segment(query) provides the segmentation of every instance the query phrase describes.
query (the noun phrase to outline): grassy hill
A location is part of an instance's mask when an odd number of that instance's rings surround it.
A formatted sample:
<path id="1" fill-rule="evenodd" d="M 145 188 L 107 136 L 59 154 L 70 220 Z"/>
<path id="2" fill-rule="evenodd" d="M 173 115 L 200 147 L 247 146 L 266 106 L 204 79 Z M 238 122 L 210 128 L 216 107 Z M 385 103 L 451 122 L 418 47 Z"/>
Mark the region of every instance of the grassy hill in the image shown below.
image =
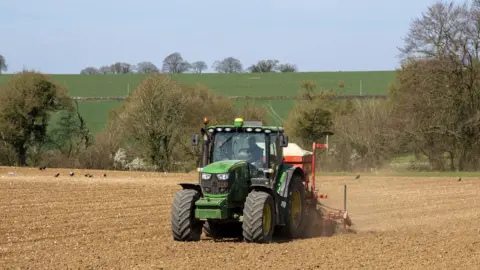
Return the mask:
<path id="1" fill-rule="evenodd" d="M 172 79 L 189 84 L 200 83 L 205 85 L 217 93 L 229 96 L 259 96 L 282 95 L 295 95 L 298 91 L 300 87 L 300 82 L 304 80 L 311 80 L 316 81 L 318 88 L 332 88 L 337 87 L 339 81 L 343 81 L 345 92 L 349 94 L 359 94 L 361 84 L 363 94 L 382 94 L 386 93 L 389 83 L 394 79 L 395 75 L 394 71 L 373 71 L 371 72 L 316 72 L 294 73 L 274 73 L 254 74 L 250 73 L 232 74 L 185 74 L 171 75 Z M 147 75 L 137 74 L 126 74 L 124 75 L 51 75 L 54 80 L 68 87 L 72 96 L 89 96 L 94 97 L 117 96 L 122 96 L 127 95 L 129 88 L 131 92 Z M 11 74 L 0 75 L 0 84 L 6 83 Z"/>
<path id="2" fill-rule="evenodd" d="M 362 94 L 386 94 L 389 84 L 395 79 L 395 71 L 367 71 L 363 72 L 310 72 L 288 73 L 268 73 L 258 74 L 254 73 L 226 74 L 185 74 L 171 75 L 171 78 L 180 82 L 190 84 L 200 83 L 205 85 L 217 93 L 226 96 L 292 96 L 297 94 L 300 89 L 300 83 L 305 80 L 315 81 L 318 89 L 338 88 L 338 81 L 343 81 L 345 94 L 360 94 L 360 89 Z M 125 96 L 129 91 L 133 91 L 146 76 L 141 74 L 109 75 L 90 75 L 52 74 L 52 78 L 59 83 L 68 87 L 71 96 L 84 97 L 112 97 Z M 120 105 L 120 101 L 89 101 L 80 103 L 80 109 L 94 133 L 100 131 L 104 126 L 108 118 L 108 111 Z M 282 117 L 287 117 L 294 101 L 288 100 L 274 100 L 272 101 L 257 101 L 258 105 L 270 103 L 276 112 Z M 12 75 L 6 74 L 0 76 L 0 85 L 5 84 Z M 237 101 L 237 105 L 241 105 L 243 101 Z"/>

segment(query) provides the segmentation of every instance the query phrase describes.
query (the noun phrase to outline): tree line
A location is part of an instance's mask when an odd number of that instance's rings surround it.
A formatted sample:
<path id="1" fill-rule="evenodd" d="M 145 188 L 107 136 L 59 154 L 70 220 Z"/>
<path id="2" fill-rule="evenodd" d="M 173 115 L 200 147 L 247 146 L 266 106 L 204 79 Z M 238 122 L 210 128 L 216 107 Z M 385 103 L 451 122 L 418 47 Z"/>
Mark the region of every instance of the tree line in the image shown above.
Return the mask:
<path id="1" fill-rule="evenodd" d="M 112 111 L 108 125 L 99 135 L 92 136 L 78 111 L 76 103 L 67 95 L 68 91 L 45 75 L 26 71 L 16 74 L 0 91 L 0 163 L 5 165 L 50 166 L 108 169 L 129 169 L 136 168 L 165 171 L 192 171 L 198 163 L 199 150 L 191 147 L 190 136 L 201 128 L 203 116 L 209 117 L 212 123 L 229 123 L 239 116 L 249 120 L 260 120 L 268 124 L 272 116 L 282 122 L 290 139 L 308 150 L 313 142 L 322 142 L 322 131 L 333 131 L 335 135 L 329 138 L 329 149 L 319 154 L 320 168 L 324 170 L 355 171 L 389 168 L 392 161 L 405 157 L 411 158 L 405 168 L 416 170 L 457 171 L 476 171 L 480 169 L 480 4 L 478 0 L 470 4 L 438 2 L 428 7 L 424 13 L 413 21 L 401 47 L 401 66 L 396 72 L 396 79 L 392 82 L 386 99 L 367 100 L 337 99 L 343 85 L 339 84 L 336 89 L 321 90 L 314 81 L 304 81 L 300 86 L 299 96 L 287 118 L 282 120 L 267 106 L 246 100 L 241 107 L 226 97 L 218 96 L 205 86 L 180 84 L 161 73 L 149 74 L 135 90 L 129 93 L 121 107 Z M 51 117 L 57 118 L 56 124 L 51 126 Z"/>
<path id="2" fill-rule="evenodd" d="M 188 73 L 196 73 L 200 74 L 209 68 L 205 61 L 199 61 L 189 62 L 183 59 L 182 55 L 178 51 L 165 57 L 160 68 L 151 62 L 145 61 L 139 63 L 135 65 L 123 62 L 117 62 L 110 65 L 105 65 L 98 68 L 94 67 L 88 67 L 81 70 L 79 74 L 125 74 L 134 73 L 147 74 L 160 73 L 160 72 L 173 74 Z M 227 57 L 221 60 L 215 61 L 212 65 L 213 70 L 219 73 L 234 73 L 249 72 L 253 73 L 274 72 L 294 72 L 298 71 L 297 66 L 293 64 L 287 63 L 281 64 L 278 60 L 272 59 L 264 60 L 260 60 L 255 64 L 253 64 L 245 69 L 241 61 L 233 57 Z"/>
<path id="3" fill-rule="evenodd" d="M 105 74 L 126 74 L 137 73 L 141 74 L 168 73 L 172 74 L 187 73 L 196 73 L 200 74 L 209 68 L 205 61 L 199 61 L 189 62 L 183 59 L 180 53 L 176 52 L 165 57 L 160 68 L 150 61 L 145 61 L 135 64 L 122 62 L 118 62 L 108 65 L 104 65 L 98 68 L 92 66 L 81 69 L 80 74 L 84 75 Z M 255 64 L 251 65 L 245 69 L 241 61 L 233 57 L 227 57 L 221 60 L 215 61 L 212 65 L 213 70 L 219 73 L 237 73 L 248 72 L 255 73 L 278 72 L 297 72 L 298 69 L 296 65 L 289 63 L 280 63 L 280 61 L 274 59 L 260 60 Z M 4 56 L 0 54 L 0 74 L 8 70 L 7 62 Z"/>

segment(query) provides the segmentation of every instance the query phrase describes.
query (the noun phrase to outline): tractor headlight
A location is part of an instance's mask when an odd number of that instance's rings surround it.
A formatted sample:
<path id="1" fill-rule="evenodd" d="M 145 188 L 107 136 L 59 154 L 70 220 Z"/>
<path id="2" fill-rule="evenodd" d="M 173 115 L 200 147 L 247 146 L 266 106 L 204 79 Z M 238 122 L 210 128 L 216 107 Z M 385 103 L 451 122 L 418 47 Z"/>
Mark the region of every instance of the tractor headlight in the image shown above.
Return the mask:
<path id="1" fill-rule="evenodd" d="M 229 175 L 228 173 L 225 173 L 221 174 L 217 174 L 217 178 L 220 180 L 228 180 L 229 176 Z"/>
<path id="2" fill-rule="evenodd" d="M 208 173 L 202 173 L 202 176 L 201 176 L 203 180 L 209 180 L 210 179 L 212 175 Z"/>

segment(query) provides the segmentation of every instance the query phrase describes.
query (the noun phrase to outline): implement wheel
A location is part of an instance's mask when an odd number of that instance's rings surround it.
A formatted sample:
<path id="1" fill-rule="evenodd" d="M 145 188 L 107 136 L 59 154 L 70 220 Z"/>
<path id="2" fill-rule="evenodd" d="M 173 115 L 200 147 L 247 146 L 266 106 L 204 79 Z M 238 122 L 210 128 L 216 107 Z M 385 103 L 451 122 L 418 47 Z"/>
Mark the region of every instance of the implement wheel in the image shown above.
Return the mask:
<path id="1" fill-rule="evenodd" d="M 248 242 L 264 243 L 271 242 L 275 225 L 275 207 L 273 197 L 269 194 L 265 192 L 253 190 L 247 195 L 243 213 L 243 236 L 245 241 Z"/>
<path id="2" fill-rule="evenodd" d="M 201 236 L 203 223 L 195 218 L 195 202 L 200 198 L 200 194 L 198 191 L 191 189 L 187 189 L 176 192 L 173 203 L 172 207 L 171 216 L 171 225 L 173 236 L 174 241 L 199 241 Z"/>

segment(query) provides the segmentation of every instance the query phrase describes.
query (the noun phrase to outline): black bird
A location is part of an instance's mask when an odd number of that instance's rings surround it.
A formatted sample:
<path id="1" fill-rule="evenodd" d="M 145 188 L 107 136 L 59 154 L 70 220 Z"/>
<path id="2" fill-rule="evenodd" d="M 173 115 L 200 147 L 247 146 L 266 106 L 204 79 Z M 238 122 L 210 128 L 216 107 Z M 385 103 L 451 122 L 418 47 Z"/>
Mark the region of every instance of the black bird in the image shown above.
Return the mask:
<path id="1" fill-rule="evenodd" d="M 61 174 L 59 173 L 58 173 L 54 176 L 57 177 Z"/>
<path id="2" fill-rule="evenodd" d="M 45 170 L 46 168 L 46 166 L 42 166 L 44 167 L 40 167 L 39 170 Z"/>
<path id="3" fill-rule="evenodd" d="M 103 176 L 106 177 L 107 176 L 105 172 Z"/>
<path id="4" fill-rule="evenodd" d="M 354 178 L 357 179 L 361 178 L 360 177 L 360 175 L 358 175 Z"/>
<path id="5" fill-rule="evenodd" d="M 460 181 L 459 182 L 462 180 L 461 177 L 456 181 Z"/>

